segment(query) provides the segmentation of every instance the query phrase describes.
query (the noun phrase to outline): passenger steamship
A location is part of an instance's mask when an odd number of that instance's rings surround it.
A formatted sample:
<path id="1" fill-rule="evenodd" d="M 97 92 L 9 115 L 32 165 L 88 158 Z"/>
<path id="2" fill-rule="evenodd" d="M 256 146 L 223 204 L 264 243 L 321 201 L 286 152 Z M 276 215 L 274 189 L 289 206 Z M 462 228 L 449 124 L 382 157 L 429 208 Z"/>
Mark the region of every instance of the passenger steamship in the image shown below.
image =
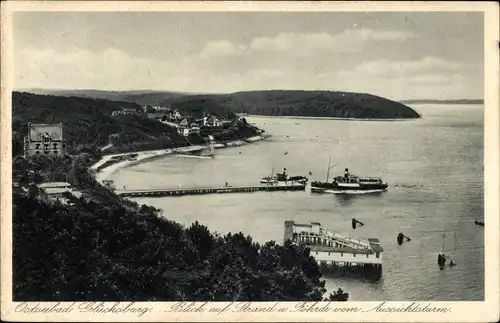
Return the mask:
<path id="1" fill-rule="evenodd" d="M 362 177 L 348 173 L 350 169 L 346 168 L 343 176 L 338 176 L 334 177 L 332 182 L 328 182 L 328 171 L 327 174 L 327 182 L 313 181 L 311 184 L 311 192 L 318 193 L 346 194 L 351 193 L 371 193 L 380 192 L 386 190 L 389 184 L 383 182 L 381 178 L 375 177 Z M 331 169 L 330 165 L 327 169 Z"/>
<path id="2" fill-rule="evenodd" d="M 283 173 L 278 173 L 274 176 L 273 177 L 274 171 L 274 166 L 273 168 L 270 176 L 263 177 L 260 181 L 261 184 L 275 185 L 280 184 L 289 183 L 293 183 L 293 182 L 305 185 L 307 183 L 308 179 L 307 177 L 303 176 L 288 176 L 286 168 L 283 169 Z"/>

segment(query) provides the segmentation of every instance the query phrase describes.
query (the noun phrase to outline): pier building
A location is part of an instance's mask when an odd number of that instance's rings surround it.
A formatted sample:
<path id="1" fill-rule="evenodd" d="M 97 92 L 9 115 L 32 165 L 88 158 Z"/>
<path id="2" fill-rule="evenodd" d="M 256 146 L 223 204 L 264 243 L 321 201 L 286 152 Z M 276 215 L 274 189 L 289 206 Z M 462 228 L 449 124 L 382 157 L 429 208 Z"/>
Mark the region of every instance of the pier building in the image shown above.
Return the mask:
<path id="1" fill-rule="evenodd" d="M 65 150 L 65 142 L 63 139 L 63 127 L 62 123 L 54 124 L 40 124 L 28 123 L 28 135 L 24 139 L 24 157 L 32 156 L 45 155 L 53 157 L 63 157 Z"/>
<path id="2" fill-rule="evenodd" d="M 382 273 L 382 260 L 383 250 L 378 239 L 374 238 L 363 239 L 351 237 L 337 233 L 323 227 L 317 222 L 312 222 L 308 224 L 295 223 L 294 221 L 285 221 L 284 230 L 284 241 L 290 240 L 293 243 L 307 246 L 310 250 L 311 254 L 317 261 L 323 271 L 355 271 L 371 275 L 377 277 L 381 277 Z"/>

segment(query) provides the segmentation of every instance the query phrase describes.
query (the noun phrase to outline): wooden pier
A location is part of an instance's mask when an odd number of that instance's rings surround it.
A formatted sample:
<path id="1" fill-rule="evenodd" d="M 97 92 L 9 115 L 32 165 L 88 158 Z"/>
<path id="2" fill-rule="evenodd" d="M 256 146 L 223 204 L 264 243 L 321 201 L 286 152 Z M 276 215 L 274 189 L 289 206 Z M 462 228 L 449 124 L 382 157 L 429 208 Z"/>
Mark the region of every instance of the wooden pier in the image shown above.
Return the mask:
<path id="1" fill-rule="evenodd" d="M 211 187 L 178 188 L 162 189 L 123 190 L 116 190 L 115 193 L 120 196 L 127 197 L 165 197 L 174 196 L 197 195 L 213 194 L 234 193 L 244 193 L 264 191 L 268 192 L 279 191 L 305 191 L 305 185 L 297 183 L 292 183 L 287 185 L 269 185 L 247 186 L 233 186 Z"/>

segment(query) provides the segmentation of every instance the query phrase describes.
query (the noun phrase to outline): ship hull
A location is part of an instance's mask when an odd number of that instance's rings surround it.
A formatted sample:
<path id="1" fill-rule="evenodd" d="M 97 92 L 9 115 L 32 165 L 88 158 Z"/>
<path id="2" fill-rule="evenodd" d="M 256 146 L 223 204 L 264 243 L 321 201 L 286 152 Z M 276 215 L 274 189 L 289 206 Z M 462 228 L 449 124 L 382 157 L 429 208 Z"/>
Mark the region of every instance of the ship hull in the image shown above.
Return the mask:
<path id="1" fill-rule="evenodd" d="M 308 178 L 301 176 L 294 176 L 290 177 L 285 180 L 281 178 L 272 177 L 272 178 L 269 177 L 265 177 L 260 180 L 261 185 L 262 184 L 274 184 L 278 183 L 283 184 L 298 183 L 304 185 L 308 182 Z"/>
<path id="2" fill-rule="evenodd" d="M 388 184 L 376 184 L 345 186 L 338 185 L 334 183 L 329 183 L 313 182 L 311 185 L 311 192 L 315 193 L 338 194 L 366 194 L 377 193 L 382 192 L 387 190 Z"/>

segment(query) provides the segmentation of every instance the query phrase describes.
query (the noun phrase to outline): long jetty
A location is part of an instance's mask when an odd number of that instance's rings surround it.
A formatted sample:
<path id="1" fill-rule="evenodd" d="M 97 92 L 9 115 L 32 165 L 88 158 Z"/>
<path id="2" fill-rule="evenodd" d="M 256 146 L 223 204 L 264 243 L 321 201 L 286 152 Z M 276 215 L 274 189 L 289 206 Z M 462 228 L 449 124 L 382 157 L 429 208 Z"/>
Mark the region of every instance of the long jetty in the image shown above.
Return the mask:
<path id="1" fill-rule="evenodd" d="M 174 196 L 197 195 L 212 194 L 235 193 L 245 193 L 263 191 L 271 192 L 276 191 L 305 191 L 305 185 L 298 183 L 291 183 L 286 185 L 269 185 L 247 186 L 233 186 L 211 187 L 178 188 L 162 189 L 118 190 L 114 191 L 117 195 L 125 197 L 165 197 Z"/>

